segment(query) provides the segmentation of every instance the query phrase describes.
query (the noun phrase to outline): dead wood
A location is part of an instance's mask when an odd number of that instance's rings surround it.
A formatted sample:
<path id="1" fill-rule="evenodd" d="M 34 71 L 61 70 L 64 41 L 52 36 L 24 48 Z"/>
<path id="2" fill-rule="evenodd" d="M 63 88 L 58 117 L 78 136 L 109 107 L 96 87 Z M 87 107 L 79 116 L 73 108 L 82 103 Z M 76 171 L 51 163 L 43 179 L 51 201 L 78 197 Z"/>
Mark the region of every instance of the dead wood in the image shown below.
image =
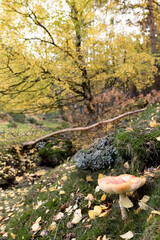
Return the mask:
<path id="1" fill-rule="evenodd" d="M 145 108 L 141 109 L 129 112 L 123 114 L 108 120 L 106 120 L 100 121 L 96 123 L 86 127 L 69 128 L 64 129 L 54 132 L 51 133 L 38 138 L 32 141 L 22 143 L 23 147 L 30 147 L 36 144 L 41 141 L 56 135 L 69 132 L 82 131 L 86 131 L 96 127 L 103 124 L 107 124 L 113 122 L 117 120 L 133 114 L 134 114 L 144 111 Z"/>

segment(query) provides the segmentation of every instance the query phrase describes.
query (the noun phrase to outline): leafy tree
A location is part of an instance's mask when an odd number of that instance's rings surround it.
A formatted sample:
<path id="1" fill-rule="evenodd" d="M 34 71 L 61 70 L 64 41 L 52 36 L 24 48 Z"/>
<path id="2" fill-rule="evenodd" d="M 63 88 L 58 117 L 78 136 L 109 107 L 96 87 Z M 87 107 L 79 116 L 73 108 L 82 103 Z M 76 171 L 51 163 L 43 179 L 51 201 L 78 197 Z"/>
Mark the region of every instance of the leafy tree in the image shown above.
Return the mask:
<path id="1" fill-rule="evenodd" d="M 95 96 L 113 86 L 119 87 L 128 91 L 130 85 L 134 83 L 139 90 L 148 84 L 152 85 L 153 75 L 156 70 L 154 66 L 153 58 L 140 42 L 139 38 L 136 34 L 134 41 L 130 35 L 116 34 L 113 30 L 114 26 L 106 21 L 107 12 L 104 12 L 105 2 L 97 7 L 96 2 L 92 0 L 82 0 L 48 1 L 44 0 L 40 1 L 26 0 L 2 0 L 1 23 L 0 27 L 1 31 L 1 47 L 0 52 L 2 60 L 0 64 L 0 82 L 1 80 L 0 92 L 2 101 L 1 107 L 6 105 L 5 110 L 26 110 L 30 111 L 34 109 L 39 110 L 47 110 L 55 108 L 59 108 L 62 114 L 69 105 L 82 102 L 88 111 L 89 115 L 93 116 L 95 111 L 91 104 Z"/>

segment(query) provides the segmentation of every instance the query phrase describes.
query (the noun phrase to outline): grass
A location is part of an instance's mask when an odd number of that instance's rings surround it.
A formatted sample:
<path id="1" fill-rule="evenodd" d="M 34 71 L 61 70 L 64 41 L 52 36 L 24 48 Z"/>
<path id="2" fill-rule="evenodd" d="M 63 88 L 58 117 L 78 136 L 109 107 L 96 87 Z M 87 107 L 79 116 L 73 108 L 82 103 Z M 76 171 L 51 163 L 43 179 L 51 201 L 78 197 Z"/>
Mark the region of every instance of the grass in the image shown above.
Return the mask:
<path id="1" fill-rule="evenodd" d="M 40 126 L 34 124 L 24 123 L 20 123 L 16 122 L 17 127 L 15 128 L 8 127 L 8 123 L 1 123 L 0 126 L 0 147 L 7 146 L 11 146 L 16 144 L 21 144 L 24 142 L 29 141 L 33 139 L 33 140 L 37 138 L 53 131 L 59 130 L 59 129 L 67 127 L 66 123 L 52 122 L 45 120 L 43 121 L 39 121 Z"/>
<path id="2" fill-rule="evenodd" d="M 119 236 L 131 230 L 134 233 L 133 240 L 160 240 L 160 216 L 157 214 L 151 214 L 153 210 L 160 211 L 160 172 L 158 168 L 149 169 L 147 172 L 143 172 L 141 168 L 132 167 L 135 155 L 131 156 L 122 160 L 115 165 L 113 169 L 105 169 L 93 172 L 89 171 L 83 171 L 76 168 L 72 159 L 53 169 L 48 170 L 46 174 L 38 180 L 35 180 L 31 186 L 25 187 L 15 187 L 5 190 L 1 190 L 0 201 L 1 204 L 0 209 L 0 235 L 7 236 L 9 240 L 14 239 L 18 240 L 22 239 L 29 240 L 34 239 L 41 240 L 68 240 L 76 238 L 76 240 L 97 240 L 100 235 L 101 239 L 104 235 L 111 240 L 118 240 L 123 239 Z M 127 221 L 122 221 L 118 201 L 118 196 L 107 194 L 106 200 L 100 200 L 104 193 L 101 191 L 95 192 L 99 172 L 106 175 L 118 175 L 124 173 L 139 175 L 145 173 L 147 177 L 147 182 L 143 187 L 130 196 L 131 201 L 135 205 L 127 211 L 128 215 Z M 136 152 L 136 147 L 133 152 L 133 146 L 143 147 L 138 142 L 136 146 L 136 139 L 141 140 L 138 136 L 143 136 L 149 134 L 149 142 L 159 136 L 159 125 L 160 121 L 159 114 L 159 105 L 147 107 L 146 111 L 139 115 L 129 122 L 127 127 L 118 129 L 114 135 L 117 140 L 121 141 L 122 147 L 125 151 L 126 137 L 130 148 L 130 154 Z M 30 125 L 18 124 L 20 133 L 27 132 L 32 135 L 23 136 L 27 139 L 20 138 L 20 142 L 29 140 L 33 137 L 43 134 L 43 129 Z M 89 210 L 93 210 L 95 206 L 100 206 L 102 204 L 109 207 L 110 211 L 108 216 L 100 218 L 90 219 L 88 214 Z M 81 221 L 76 225 L 71 224 L 75 210 L 68 216 L 66 210 L 69 206 L 81 209 L 82 217 Z M 136 211 L 139 207 L 138 202 L 145 195 L 151 197 L 147 203 L 149 209 Z M 10 145 L 17 139 L 9 139 L 9 135 L 11 130 L 6 127 L 2 129 L 6 132 L 8 139 Z M 153 117 L 158 125 L 151 129 L 149 124 Z M 39 229 L 33 232 L 32 227 L 38 218 Z M 88 194 L 92 194 L 94 198 L 90 203 L 85 199 Z M 45 127 L 54 128 L 60 126 L 47 124 L 46 120 Z M 58 220 L 54 219 L 61 212 L 65 215 Z M 126 168 L 123 163 L 130 160 L 130 167 Z M 57 226 L 51 230 L 50 227 L 54 221 Z M 89 174 L 93 180 L 89 181 L 86 178 Z M 29 133 L 31 128 L 35 128 L 33 133 Z M 17 129 L 13 129 L 15 135 L 18 130 L 18 126 Z M 158 149 L 158 145 L 154 145 Z"/>
<path id="3" fill-rule="evenodd" d="M 148 181 L 145 186 L 134 194 L 131 198 L 134 203 L 134 207 L 128 210 L 128 218 L 126 222 L 122 222 L 118 201 L 118 196 L 107 194 L 107 197 L 105 201 L 100 200 L 104 192 L 101 191 L 95 194 L 95 189 L 97 185 L 97 180 L 99 172 L 109 174 L 110 171 L 106 169 L 102 171 L 94 172 L 89 172 L 76 169 L 72 161 L 71 161 L 51 170 L 32 186 L 28 188 L 7 190 L 3 199 L 5 204 L 3 205 L 5 218 L 7 218 L 7 214 L 14 211 L 14 215 L 6 223 L 6 231 L 9 235 L 8 239 L 13 239 L 11 233 L 15 235 L 17 240 L 24 239 L 43 239 L 47 240 L 52 239 L 67 239 L 67 236 L 75 235 L 76 239 L 81 240 L 96 240 L 100 236 L 106 235 L 110 239 L 120 240 L 120 235 L 132 230 L 134 234 L 133 240 L 143 239 L 147 231 L 149 232 L 153 231 L 152 235 L 158 238 L 159 234 L 158 225 L 159 216 L 154 214 L 147 224 L 147 220 L 152 210 L 160 210 L 160 204 L 159 198 L 160 194 L 160 187 L 159 182 L 160 178 L 160 174 L 157 172 L 154 178 L 148 177 Z M 93 220 L 89 219 L 88 211 L 96 206 L 101 204 L 105 205 L 112 204 L 109 215 L 102 218 L 97 217 Z M 67 215 L 65 208 L 69 206 L 75 206 L 76 203 L 82 212 L 82 220 L 77 224 L 68 229 L 66 224 L 73 219 L 73 211 L 71 215 Z M 138 207 L 138 200 L 142 198 L 143 195 L 147 195 L 151 197 L 148 203 L 149 208 L 146 211 L 142 210 L 136 215 L 135 211 Z M 32 226 L 40 216 L 41 218 L 40 225 L 41 229 L 35 233 L 31 230 Z M 90 192 L 95 197 L 91 204 L 90 208 L 88 208 L 88 202 L 85 198 Z M 64 218 L 57 220 L 53 219 L 59 212 L 64 212 Z M 119 174 L 120 170 L 120 164 L 114 167 L 114 175 Z M 57 224 L 55 229 L 52 231 L 49 230 L 50 226 L 53 221 Z M 92 177 L 94 181 L 87 182 L 86 177 L 89 173 Z M 11 204 L 12 202 L 12 209 L 6 213 L 5 212 L 6 207 Z M 64 190 L 65 194 L 60 195 L 60 191 Z M 67 176 L 67 180 L 63 182 L 64 176 Z M 57 190 L 53 191 L 53 186 Z M 153 226 L 151 231 L 149 226 Z M 44 232 L 46 236 L 42 236 Z"/>

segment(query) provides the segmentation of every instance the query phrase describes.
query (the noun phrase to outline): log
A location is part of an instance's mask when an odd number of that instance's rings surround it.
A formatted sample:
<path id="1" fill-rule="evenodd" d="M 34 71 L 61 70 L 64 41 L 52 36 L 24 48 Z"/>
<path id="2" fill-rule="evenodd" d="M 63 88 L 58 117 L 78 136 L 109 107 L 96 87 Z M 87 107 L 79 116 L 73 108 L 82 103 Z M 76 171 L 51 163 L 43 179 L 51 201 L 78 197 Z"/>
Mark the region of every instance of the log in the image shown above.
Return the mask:
<path id="1" fill-rule="evenodd" d="M 145 110 L 145 108 L 141 109 L 129 112 L 123 114 L 108 120 L 106 120 L 100 121 L 96 123 L 86 127 L 69 128 L 64 129 L 54 132 L 51 133 L 38 138 L 32 141 L 22 143 L 23 147 L 29 147 L 34 145 L 41 141 L 56 135 L 69 132 L 82 131 L 86 131 L 99 126 L 99 125 L 106 124 L 110 123 L 125 117 L 131 115 L 141 112 Z"/>

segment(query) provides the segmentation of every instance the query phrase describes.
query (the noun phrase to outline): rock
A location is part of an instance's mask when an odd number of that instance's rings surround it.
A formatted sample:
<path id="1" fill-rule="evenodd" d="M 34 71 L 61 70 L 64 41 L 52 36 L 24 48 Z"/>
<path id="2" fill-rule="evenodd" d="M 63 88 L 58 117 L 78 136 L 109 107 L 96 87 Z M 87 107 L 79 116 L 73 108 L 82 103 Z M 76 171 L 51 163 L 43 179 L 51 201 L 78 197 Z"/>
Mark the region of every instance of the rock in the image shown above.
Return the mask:
<path id="1" fill-rule="evenodd" d="M 64 161 L 67 157 L 71 156 L 72 142 L 68 139 L 50 139 L 49 138 L 48 143 L 42 144 L 42 142 L 40 146 L 37 146 L 38 149 L 40 149 L 38 153 L 41 159 L 40 165 L 43 166 L 43 165 L 49 167 L 54 167 L 57 165 L 58 165 Z"/>
<path id="2" fill-rule="evenodd" d="M 105 137 L 101 139 L 97 142 L 97 143 L 88 148 L 83 149 L 77 152 L 74 156 L 74 161 L 77 167 L 81 169 L 90 169 L 95 170 L 102 169 L 106 167 L 111 168 L 112 164 L 116 162 L 120 159 L 120 157 L 117 150 L 116 149 L 113 145 L 112 141 L 109 137 Z"/>

